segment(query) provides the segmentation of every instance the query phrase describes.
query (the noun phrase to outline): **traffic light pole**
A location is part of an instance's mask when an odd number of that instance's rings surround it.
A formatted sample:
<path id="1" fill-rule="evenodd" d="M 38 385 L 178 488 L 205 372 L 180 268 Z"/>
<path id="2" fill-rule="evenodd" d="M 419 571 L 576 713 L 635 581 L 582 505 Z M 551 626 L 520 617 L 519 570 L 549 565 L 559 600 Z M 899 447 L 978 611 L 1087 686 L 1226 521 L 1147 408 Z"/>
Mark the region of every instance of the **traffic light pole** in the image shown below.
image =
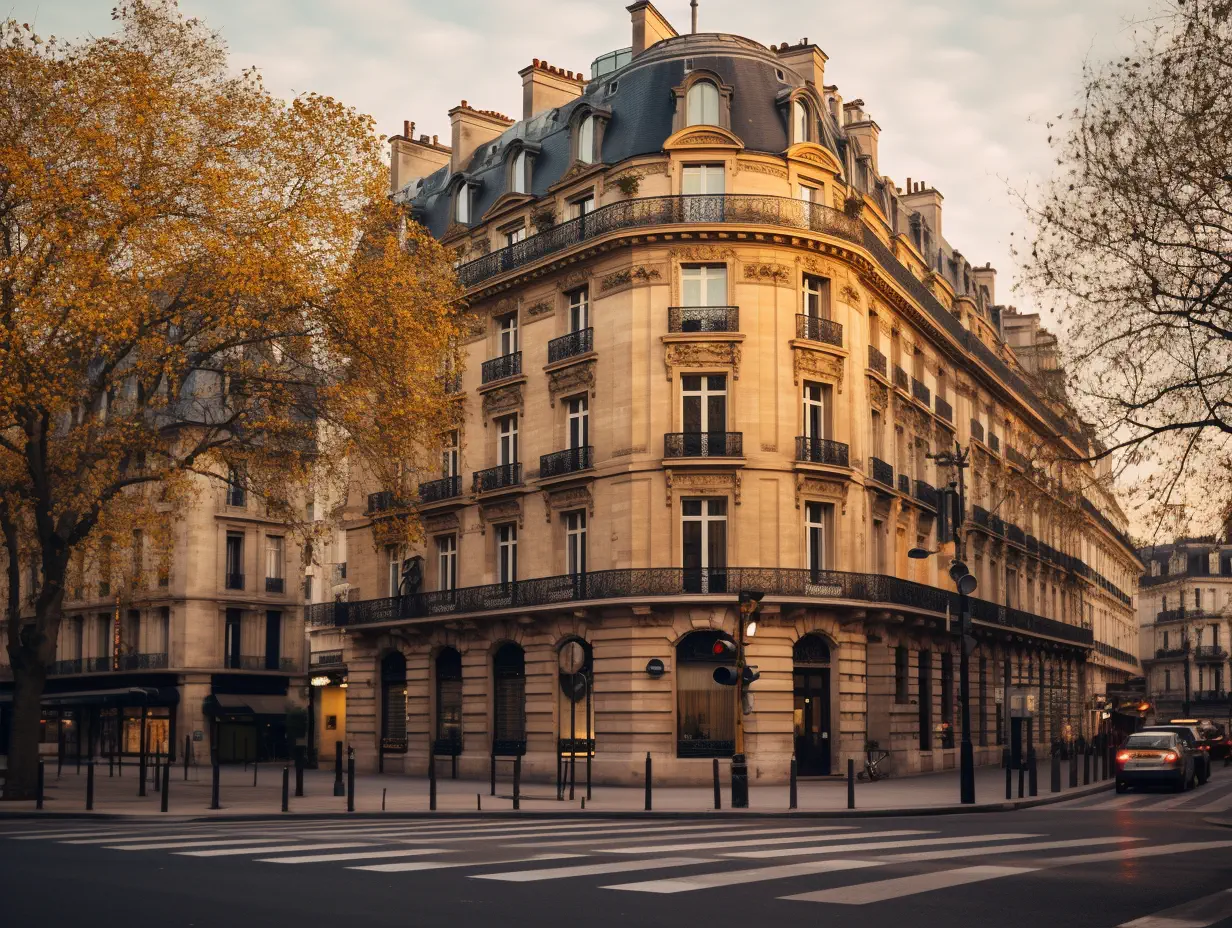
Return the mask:
<path id="1" fill-rule="evenodd" d="M 737 629 L 736 682 L 733 688 L 735 696 L 735 739 L 731 778 L 732 786 L 731 808 L 748 808 L 748 769 L 744 751 L 743 701 L 744 693 L 745 647 L 745 616 L 742 608 L 738 614 Z"/>
<path id="2" fill-rule="evenodd" d="M 960 678 L 959 685 L 962 738 L 960 746 L 960 803 L 965 804 L 975 804 L 974 761 L 970 716 L 969 644 L 971 640 L 971 620 L 968 596 L 960 591 L 959 598 L 960 620 Z M 959 518 L 954 528 L 956 544 L 956 553 L 965 564 L 965 485 L 964 472 L 967 465 L 967 455 L 956 441 L 955 462 L 958 474 Z"/>

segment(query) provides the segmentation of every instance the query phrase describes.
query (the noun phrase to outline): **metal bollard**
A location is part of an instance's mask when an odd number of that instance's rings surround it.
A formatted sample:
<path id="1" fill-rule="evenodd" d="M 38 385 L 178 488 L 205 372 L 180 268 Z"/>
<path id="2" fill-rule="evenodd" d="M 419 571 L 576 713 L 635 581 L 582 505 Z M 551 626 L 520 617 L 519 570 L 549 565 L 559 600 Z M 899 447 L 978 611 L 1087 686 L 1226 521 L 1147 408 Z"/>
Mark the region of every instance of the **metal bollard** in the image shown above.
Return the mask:
<path id="1" fill-rule="evenodd" d="M 1061 775 L 1060 756 L 1058 752 L 1053 752 L 1051 759 L 1051 773 L 1050 792 L 1057 793 L 1061 791 Z"/>
<path id="2" fill-rule="evenodd" d="M 93 759 L 91 759 L 87 768 L 86 797 L 86 803 L 85 807 L 87 811 L 92 811 L 94 806 L 94 787 L 95 767 Z"/>
<path id="3" fill-rule="evenodd" d="M 354 812 L 355 788 L 355 764 L 354 749 L 348 746 L 347 771 L 347 812 Z"/>
<path id="4" fill-rule="evenodd" d="M 80 775 L 81 771 L 81 751 L 80 744 L 79 742 L 76 752 L 76 774 Z"/>
<path id="5" fill-rule="evenodd" d="M 588 747 L 586 759 L 586 795 L 585 799 L 591 799 L 592 793 L 592 765 L 593 751 Z"/>
<path id="6" fill-rule="evenodd" d="M 284 765 L 282 781 L 281 810 L 283 813 L 289 812 L 289 795 L 290 791 L 289 787 L 290 777 L 290 773 L 289 766 Z"/>
<path id="7" fill-rule="evenodd" d="M 183 777 L 185 782 L 188 781 L 190 761 L 192 750 L 192 744 L 191 735 L 185 735 L 185 744 L 183 756 Z"/>
<path id="8" fill-rule="evenodd" d="M 1005 797 L 1007 801 L 1012 800 L 1012 770 L 1009 749 L 1003 749 L 1002 758 L 1002 764 L 1005 771 L 1005 780 L 1006 782 Z"/>
<path id="9" fill-rule="evenodd" d="M 108 774 L 109 778 L 114 777 L 114 755 L 110 754 L 108 756 Z"/>
<path id="10" fill-rule="evenodd" d="M 169 799 L 170 764 L 165 762 L 161 768 L 162 778 L 162 782 L 160 806 L 160 811 L 164 813 L 168 811 Z"/>
<path id="11" fill-rule="evenodd" d="M 44 787 L 45 775 L 44 762 L 40 759 L 38 763 L 36 787 L 36 809 L 42 810 L 44 806 Z"/>
<path id="12" fill-rule="evenodd" d="M 161 775 L 160 760 L 162 756 L 159 752 L 155 752 L 154 757 L 154 769 L 153 784 L 155 792 L 159 792 L 161 788 Z"/>
<path id="13" fill-rule="evenodd" d="M 721 797 L 719 773 L 719 762 L 717 758 L 713 758 L 712 769 L 713 790 L 714 802 L 714 810 L 721 810 Z"/>
<path id="14" fill-rule="evenodd" d="M 147 766 L 147 756 L 143 748 L 140 755 L 138 768 L 139 782 L 138 797 L 144 797 L 147 795 L 146 788 Z"/>
<path id="15" fill-rule="evenodd" d="M 521 772 L 521 755 L 515 755 L 514 759 L 513 780 L 513 810 L 520 810 L 520 794 Z"/>
<path id="16" fill-rule="evenodd" d="M 384 812 L 386 811 L 386 804 L 387 788 L 382 788 L 381 801 L 381 811 Z"/>
<path id="17" fill-rule="evenodd" d="M 1089 785 L 1091 780 L 1091 757 L 1090 746 L 1084 748 L 1083 757 L 1083 785 Z"/>
<path id="18" fill-rule="evenodd" d="M 1018 770 L 1018 779 L 1017 798 L 1021 799 L 1024 798 L 1025 792 L 1025 765 L 1021 761 Z"/>
<path id="19" fill-rule="evenodd" d="M 253 764 L 253 786 L 256 787 L 258 780 L 258 762 L 254 757 Z"/>
<path id="20" fill-rule="evenodd" d="M 848 757 L 847 766 L 847 809 L 855 809 L 855 764 L 854 759 Z"/>
<path id="21" fill-rule="evenodd" d="M 494 752 L 490 756 L 490 795 L 494 797 L 496 794 L 496 756 Z"/>
<path id="22" fill-rule="evenodd" d="M 645 763 L 645 798 L 644 805 L 645 811 L 652 811 L 652 762 L 650 753 L 647 751 Z"/>
<path id="23" fill-rule="evenodd" d="M 1078 766 L 1076 753 L 1071 752 L 1069 776 L 1069 786 L 1075 789 L 1078 785 Z"/>
<path id="24" fill-rule="evenodd" d="M 295 764 L 295 796 L 301 799 L 304 795 L 304 762 L 302 754 L 297 756 Z"/>
<path id="25" fill-rule="evenodd" d="M 341 797 L 345 795 L 345 788 L 343 782 L 343 774 L 342 743 L 338 740 L 335 744 L 335 780 L 332 794 L 336 797 Z"/>
<path id="26" fill-rule="evenodd" d="M 793 754 L 790 764 L 789 806 L 790 811 L 798 808 L 798 797 L 797 784 L 798 766 L 796 757 Z"/>
<path id="27" fill-rule="evenodd" d="M 216 759 L 212 766 L 211 803 L 209 807 L 212 810 L 217 810 L 221 808 L 220 803 L 220 767 Z"/>
<path id="28" fill-rule="evenodd" d="M 435 753 L 430 750 L 429 759 L 429 811 L 435 811 L 437 807 L 437 783 L 436 772 Z"/>
<path id="29" fill-rule="evenodd" d="M 1028 750 L 1028 774 L 1029 794 L 1032 798 L 1038 795 L 1037 771 L 1036 756 L 1033 744 Z"/>

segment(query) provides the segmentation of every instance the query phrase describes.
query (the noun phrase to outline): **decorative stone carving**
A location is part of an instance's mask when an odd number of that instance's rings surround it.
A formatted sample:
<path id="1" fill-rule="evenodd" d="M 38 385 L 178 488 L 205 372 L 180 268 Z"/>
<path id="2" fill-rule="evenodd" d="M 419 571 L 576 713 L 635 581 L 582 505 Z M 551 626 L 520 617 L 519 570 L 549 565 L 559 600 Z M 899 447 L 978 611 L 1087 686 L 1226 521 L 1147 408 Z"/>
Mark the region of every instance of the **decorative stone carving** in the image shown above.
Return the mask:
<path id="1" fill-rule="evenodd" d="M 563 292 L 573 290 L 585 285 L 589 282 L 591 276 L 589 270 L 579 268 L 559 276 L 556 281 L 556 286 L 559 291 Z"/>
<path id="2" fill-rule="evenodd" d="M 671 257 L 677 261 L 720 261 L 737 258 L 734 248 L 714 245 L 691 245 L 671 248 Z"/>
<path id="3" fill-rule="evenodd" d="M 744 264 L 743 271 L 743 276 L 746 281 L 753 281 L 770 282 L 790 287 L 792 276 L 790 269 L 783 265 L 771 263 L 752 264 Z"/>
<path id="4" fill-rule="evenodd" d="M 550 399 L 550 405 L 554 408 L 557 398 L 561 395 L 565 395 L 587 390 L 595 397 L 595 384 L 594 361 L 592 360 L 551 372 L 548 376 L 548 383 Z"/>
<path id="5" fill-rule="evenodd" d="M 480 532 L 486 534 L 486 525 L 491 524 L 516 520 L 520 530 L 523 526 L 523 513 L 520 499 L 507 499 L 488 504 L 480 504 L 478 510 L 480 521 Z"/>
<path id="6" fill-rule="evenodd" d="M 763 442 L 760 449 L 764 452 L 777 452 L 777 442 Z"/>
<path id="7" fill-rule="evenodd" d="M 747 161 L 741 160 L 737 162 L 736 173 L 743 172 L 758 173 L 784 180 L 788 179 L 788 172 L 783 168 L 776 165 L 758 161 Z"/>
<path id="8" fill-rule="evenodd" d="M 718 366 L 727 366 L 732 369 L 734 381 L 739 379 L 741 347 L 738 342 L 722 341 L 724 342 L 678 343 L 668 344 L 665 349 L 665 359 L 666 379 L 671 382 L 674 368 L 702 368 Z"/>
<path id="9" fill-rule="evenodd" d="M 653 175 L 665 175 L 669 173 L 669 164 L 665 161 L 628 168 L 618 175 L 607 180 L 605 183 L 619 186 L 620 182 L 626 178 L 633 179 L 639 179 Z"/>
<path id="10" fill-rule="evenodd" d="M 830 381 L 836 384 L 838 392 L 842 393 L 844 374 L 844 360 L 831 354 L 797 346 L 793 351 L 794 359 L 794 384 L 799 385 L 802 374 Z"/>
<path id="11" fill-rule="evenodd" d="M 872 406 L 884 412 L 886 410 L 889 400 L 889 393 L 888 389 L 885 385 L 875 381 L 869 380 L 869 401 Z"/>
<path id="12" fill-rule="evenodd" d="M 490 254 L 491 246 L 490 240 L 485 236 L 472 241 L 472 251 L 480 255 Z"/>
<path id="13" fill-rule="evenodd" d="M 847 302 L 853 306 L 858 307 L 859 303 L 859 292 L 849 284 L 845 284 L 841 289 L 840 293 Z"/>
<path id="14" fill-rule="evenodd" d="M 694 146 L 717 145 L 729 146 L 732 142 L 727 137 L 716 134 L 700 133 L 693 133 L 678 140 L 676 144 L 683 145 Z"/>
<path id="15" fill-rule="evenodd" d="M 521 384 L 513 384 L 490 391 L 483 396 L 483 411 L 485 427 L 489 418 L 507 412 L 521 410 L 523 403 Z"/>
<path id="16" fill-rule="evenodd" d="M 457 531 L 460 527 L 460 521 L 456 513 L 447 513 L 430 517 L 424 520 L 424 529 L 425 533 L 430 535 L 450 531 Z"/>
<path id="17" fill-rule="evenodd" d="M 544 298 L 527 307 L 525 312 L 528 319 L 535 319 L 546 315 L 552 312 L 554 308 L 554 304 L 552 300 L 548 298 Z"/>
<path id="18" fill-rule="evenodd" d="M 666 505 L 670 508 L 673 503 L 673 494 L 677 491 L 685 495 L 714 495 L 730 493 L 736 506 L 741 504 L 742 475 L 739 470 L 723 473 L 680 473 L 668 468 L 665 469 Z"/>
<path id="19" fill-rule="evenodd" d="M 557 491 L 543 491 L 542 496 L 545 509 L 545 521 L 551 522 L 552 513 L 585 508 L 591 518 L 594 514 L 594 501 L 589 486 L 583 485 Z"/>
<path id="20" fill-rule="evenodd" d="M 830 480 L 820 477 L 797 474 L 796 480 L 795 504 L 797 509 L 801 508 L 804 497 L 816 498 L 838 505 L 841 509 L 841 513 L 845 515 L 849 485 L 846 481 Z"/>
<path id="21" fill-rule="evenodd" d="M 653 280 L 659 280 L 663 277 L 660 268 L 639 266 L 634 268 L 625 268 L 607 275 L 600 279 L 600 290 L 605 293 L 630 286 L 637 282 L 647 283 Z"/>
<path id="22" fill-rule="evenodd" d="M 627 456 L 635 454 L 644 454 L 647 450 L 646 446 L 633 446 L 633 447 L 618 449 L 612 452 L 610 456 L 614 457 Z"/>

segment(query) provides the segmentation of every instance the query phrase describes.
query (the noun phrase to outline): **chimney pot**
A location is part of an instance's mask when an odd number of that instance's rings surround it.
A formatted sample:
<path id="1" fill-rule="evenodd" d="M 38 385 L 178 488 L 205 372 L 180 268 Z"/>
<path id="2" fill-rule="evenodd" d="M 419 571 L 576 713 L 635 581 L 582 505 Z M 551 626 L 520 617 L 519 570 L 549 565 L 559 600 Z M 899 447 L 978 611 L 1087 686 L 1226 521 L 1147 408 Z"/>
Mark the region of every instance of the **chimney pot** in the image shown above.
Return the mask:
<path id="1" fill-rule="evenodd" d="M 420 139 L 420 143 L 428 143 L 430 137 L 426 134 L 421 134 Z"/>
<path id="2" fill-rule="evenodd" d="M 464 99 L 460 101 L 463 108 L 468 108 L 468 101 Z"/>
<path id="3" fill-rule="evenodd" d="M 539 67 L 541 62 L 539 58 L 533 58 L 532 61 L 532 65 L 535 67 Z"/>
<path id="4" fill-rule="evenodd" d="M 403 131 L 403 136 L 409 139 L 413 137 L 413 123 L 407 120 L 404 120 Z"/>
<path id="5" fill-rule="evenodd" d="M 438 140 L 439 136 L 435 134 L 432 137 L 432 142 L 433 146 L 438 145 Z"/>

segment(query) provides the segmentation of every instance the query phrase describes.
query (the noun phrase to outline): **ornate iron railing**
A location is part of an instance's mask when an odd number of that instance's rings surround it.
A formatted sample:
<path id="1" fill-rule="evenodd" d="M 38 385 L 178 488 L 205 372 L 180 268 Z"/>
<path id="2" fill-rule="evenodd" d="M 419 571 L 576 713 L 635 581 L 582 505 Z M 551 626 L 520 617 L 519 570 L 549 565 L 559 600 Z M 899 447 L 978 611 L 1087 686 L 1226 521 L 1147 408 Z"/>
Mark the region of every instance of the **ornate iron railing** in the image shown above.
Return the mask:
<path id="1" fill-rule="evenodd" d="M 830 344 L 840 347 L 843 345 L 843 328 L 841 324 L 829 319 L 797 313 L 797 338 Z"/>
<path id="2" fill-rule="evenodd" d="M 309 664 L 310 668 L 315 668 L 341 665 L 343 662 L 343 649 L 332 649 L 330 650 L 318 651 L 310 653 Z"/>
<path id="3" fill-rule="evenodd" d="M 839 237 L 855 243 L 863 241 L 862 221 L 836 209 L 791 198 L 767 196 L 706 194 L 629 199 L 605 206 L 463 265 L 459 269 L 459 277 L 464 287 L 473 287 L 499 274 L 514 270 L 608 233 L 639 227 L 699 223 L 741 223 L 786 227 Z"/>
<path id="4" fill-rule="evenodd" d="M 1134 655 L 1116 648 L 1103 642 L 1095 641 L 1095 649 L 1101 654 L 1134 666 L 1138 665 L 1138 658 Z"/>
<path id="5" fill-rule="evenodd" d="M 874 456 L 871 460 L 872 468 L 872 478 L 876 481 L 890 487 L 894 487 L 894 474 L 893 467 L 888 463 Z"/>
<path id="6" fill-rule="evenodd" d="M 911 388 L 913 397 L 927 406 L 931 404 L 931 391 L 924 383 L 913 377 L 911 384 Z"/>
<path id="7" fill-rule="evenodd" d="M 668 308 L 668 328 L 670 333 L 726 332 L 737 332 L 739 328 L 739 309 L 734 306 L 677 306 Z"/>
<path id="8" fill-rule="evenodd" d="M 897 478 L 897 488 L 899 492 L 909 496 L 911 493 L 911 481 L 908 475 L 900 473 Z"/>
<path id="9" fill-rule="evenodd" d="M 540 459 L 540 479 L 563 476 L 593 467 L 593 447 L 588 445 L 542 455 Z"/>
<path id="10" fill-rule="evenodd" d="M 868 368 L 878 373 L 883 377 L 887 376 L 887 360 L 884 354 L 880 350 L 870 344 L 868 347 Z"/>
<path id="11" fill-rule="evenodd" d="M 1026 536 L 1024 530 L 1015 524 L 1011 523 L 1006 523 L 1006 536 L 1008 540 L 1017 544 L 1025 546 L 1026 540 Z"/>
<path id="12" fill-rule="evenodd" d="M 957 593 L 889 576 L 825 570 L 729 567 L 705 570 L 676 568 L 636 568 L 557 576 L 364 601 L 314 604 L 307 609 L 308 622 L 315 626 L 347 627 L 414 619 L 623 598 L 639 600 L 686 595 L 719 595 L 734 597 L 738 590 L 759 590 L 770 596 L 812 600 L 844 600 L 891 604 L 944 615 L 948 605 L 952 614 L 958 614 Z M 969 601 L 973 617 L 980 622 L 1022 630 L 1085 646 L 1093 645 L 1093 631 L 974 598 Z"/>
<path id="13" fill-rule="evenodd" d="M 461 478 L 459 474 L 422 483 L 419 487 L 419 494 L 420 502 L 425 504 L 437 502 L 461 496 Z"/>
<path id="14" fill-rule="evenodd" d="M 796 461 L 801 462 L 845 467 L 849 466 L 849 446 L 845 443 L 826 439 L 799 435 L 796 439 Z"/>
<path id="15" fill-rule="evenodd" d="M 1171 609 L 1157 612 L 1156 623 L 1164 623 L 1188 621 L 1201 621 L 1213 618 L 1218 618 L 1218 616 L 1199 609 Z"/>
<path id="16" fill-rule="evenodd" d="M 1167 649 L 1161 648 L 1156 650 L 1155 655 L 1155 659 L 1172 659 L 1184 657 L 1189 652 L 1184 648 L 1171 648 Z"/>
<path id="17" fill-rule="evenodd" d="M 894 385 L 902 390 L 910 392 L 910 378 L 906 371 L 899 365 L 894 365 L 893 374 Z"/>
<path id="18" fill-rule="evenodd" d="M 972 438 L 982 441 L 984 440 L 985 434 L 984 428 L 981 422 L 977 419 L 972 418 L 970 422 L 970 429 Z"/>
<path id="19" fill-rule="evenodd" d="M 284 578 L 265 577 L 265 591 L 268 593 L 280 594 L 284 593 L 285 587 L 285 583 Z"/>
<path id="20" fill-rule="evenodd" d="M 223 663 L 224 669 L 234 669 L 256 671 L 268 669 L 265 655 L 243 655 L 225 654 Z"/>
<path id="21" fill-rule="evenodd" d="M 481 380 L 484 384 L 520 374 L 522 370 L 522 354 L 519 350 L 506 355 L 484 361 L 481 366 Z"/>
<path id="22" fill-rule="evenodd" d="M 989 512 L 983 507 L 975 505 L 972 508 L 972 520 L 975 524 L 984 528 L 989 528 Z"/>
<path id="23" fill-rule="evenodd" d="M 1010 463 L 1024 470 L 1028 468 L 1028 462 L 1026 456 L 1016 448 L 1012 446 L 1007 446 L 1006 451 L 1006 456 Z"/>
<path id="24" fill-rule="evenodd" d="M 1194 654 L 1195 660 L 1202 661 L 1222 661 L 1227 659 L 1228 653 L 1226 649 L 1218 645 L 1199 645 L 1194 650 Z"/>
<path id="25" fill-rule="evenodd" d="M 1028 552 L 1029 553 L 1038 555 L 1039 551 L 1039 543 L 1037 537 L 1031 534 L 1026 534 L 1025 539 L 1025 546 Z"/>
<path id="26" fill-rule="evenodd" d="M 701 457 L 743 457 L 742 432 L 687 432 L 685 433 L 666 433 L 664 437 L 664 458 Z"/>
<path id="27" fill-rule="evenodd" d="M 999 453 L 1000 451 L 1000 444 L 999 437 L 994 433 L 990 432 L 988 436 L 988 443 L 992 451 Z"/>
<path id="28" fill-rule="evenodd" d="M 593 328 L 587 327 L 548 341 L 548 362 L 553 363 L 590 352 L 593 347 Z"/>
<path id="29" fill-rule="evenodd" d="M 473 472 L 473 493 L 485 493 L 518 486 L 523 483 L 521 462 L 501 465 Z"/>
<path id="30" fill-rule="evenodd" d="M 917 479 L 914 483 L 914 498 L 920 502 L 934 509 L 939 509 L 939 495 L 937 490 L 927 482 Z"/>
<path id="31" fill-rule="evenodd" d="M 953 409 L 950 403 L 938 395 L 935 399 L 934 404 L 935 411 L 938 416 L 947 422 L 953 423 Z"/>
<path id="32" fill-rule="evenodd" d="M 164 652 L 150 652 L 152 653 L 124 654 L 119 656 L 119 670 L 126 671 L 164 669 L 169 666 L 168 654 Z"/>

